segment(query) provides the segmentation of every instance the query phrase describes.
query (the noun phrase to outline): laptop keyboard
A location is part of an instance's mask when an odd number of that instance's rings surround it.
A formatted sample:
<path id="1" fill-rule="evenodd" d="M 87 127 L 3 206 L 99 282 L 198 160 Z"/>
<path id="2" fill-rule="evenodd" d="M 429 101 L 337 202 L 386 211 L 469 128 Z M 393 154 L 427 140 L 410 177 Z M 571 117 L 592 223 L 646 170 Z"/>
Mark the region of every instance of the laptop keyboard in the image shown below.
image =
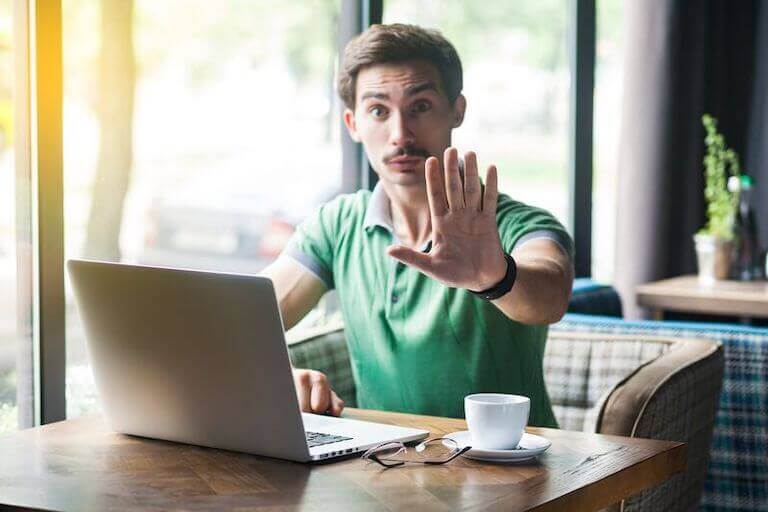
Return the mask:
<path id="1" fill-rule="evenodd" d="M 352 439 L 353 438 L 322 433 L 305 431 L 307 442 L 310 448 L 323 445 L 344 441 Z"/>

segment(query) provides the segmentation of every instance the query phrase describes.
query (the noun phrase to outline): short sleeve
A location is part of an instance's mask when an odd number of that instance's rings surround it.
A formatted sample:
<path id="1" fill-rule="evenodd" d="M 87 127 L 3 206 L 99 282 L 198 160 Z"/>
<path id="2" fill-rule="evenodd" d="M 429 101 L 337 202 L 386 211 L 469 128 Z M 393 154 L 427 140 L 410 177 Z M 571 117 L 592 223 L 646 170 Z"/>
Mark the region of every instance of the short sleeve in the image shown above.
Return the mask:
<path id="1" fill-rule="evenodd" d="M 318 277 L 325 285 L 328 290 L 332 290 L 335 286 L 333 276 L 333 265 L 337 249 L 342 241 L 342 234 L 357 217 L 356 211 L 360 209 L 361 199 L 357 194 L 342 194 L 323 205 L 302 222 L 298 226 L 288 242 L 283 254 L 292 258 Z"/>
<path id="2" fill-rule="evenodd" d="M 561 245 L 572 261 L 574 254 L 573 241 L 565 228 L 552 214 L 543 209 L 527 205 L 512 199 L 504 194 L 500 194 L 497 209 L 497 223 L 502 244 L 505 252 L 510 253 L 519 244 L 533 238 L 546 238 L 551 239 Z"/>

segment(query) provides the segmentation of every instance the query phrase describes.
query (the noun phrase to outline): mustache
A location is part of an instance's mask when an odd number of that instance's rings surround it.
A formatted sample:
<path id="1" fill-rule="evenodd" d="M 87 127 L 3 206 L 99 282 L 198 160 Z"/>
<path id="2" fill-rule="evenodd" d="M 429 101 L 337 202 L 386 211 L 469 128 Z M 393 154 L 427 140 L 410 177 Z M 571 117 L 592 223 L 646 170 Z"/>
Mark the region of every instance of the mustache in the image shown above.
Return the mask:
<path id="1" fill-rule="evenodd" d="M 388 164 L 390 160 L 395 158 L 404 156 L 409 157 L 422 157 L 425 159 L 431 156 L 426 150 L 412 146 L 408 146 L 401 148 L 399 148 L 383 156 L 383 161 Z"/>

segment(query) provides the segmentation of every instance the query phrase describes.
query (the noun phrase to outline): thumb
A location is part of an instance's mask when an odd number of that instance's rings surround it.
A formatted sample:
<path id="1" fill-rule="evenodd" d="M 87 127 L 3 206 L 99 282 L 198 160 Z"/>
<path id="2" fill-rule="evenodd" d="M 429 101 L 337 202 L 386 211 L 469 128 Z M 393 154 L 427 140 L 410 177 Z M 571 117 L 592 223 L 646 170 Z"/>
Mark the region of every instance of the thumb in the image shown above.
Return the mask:
<path id="1" fill-rule="evenodd" d="M 388 255 L 410 266 L 422 271 L 427 271 L 431 269 L 431 255 L 424 253 L 402 246 L 390 246 L 388 249 Z"/>

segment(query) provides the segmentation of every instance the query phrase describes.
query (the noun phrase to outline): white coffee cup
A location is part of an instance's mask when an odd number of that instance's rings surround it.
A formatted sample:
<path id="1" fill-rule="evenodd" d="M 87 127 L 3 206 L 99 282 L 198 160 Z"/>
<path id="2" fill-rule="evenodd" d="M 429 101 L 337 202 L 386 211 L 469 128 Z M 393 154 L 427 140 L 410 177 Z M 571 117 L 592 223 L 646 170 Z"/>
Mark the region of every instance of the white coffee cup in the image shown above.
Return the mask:
<path id="1" fill-rule="evenodd" d="M 464 400 L 465 416 L 472 443 L 472 447 L 482 449 L 513 449 L 518 446 L 528 420 L 530 408 L 530 399 L 524 396 L 507 394 L 491 393 L 481 393 L 466 396 Z"/>

